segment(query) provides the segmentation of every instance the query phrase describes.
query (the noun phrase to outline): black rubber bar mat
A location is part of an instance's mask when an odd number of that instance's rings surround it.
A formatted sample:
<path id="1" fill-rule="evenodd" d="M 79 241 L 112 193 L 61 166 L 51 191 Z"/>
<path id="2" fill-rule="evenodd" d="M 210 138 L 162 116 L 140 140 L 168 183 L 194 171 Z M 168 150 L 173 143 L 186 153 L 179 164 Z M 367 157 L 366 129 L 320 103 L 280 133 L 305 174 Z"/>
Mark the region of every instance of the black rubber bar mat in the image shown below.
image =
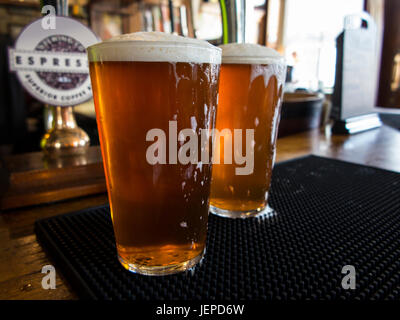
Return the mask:
<path id="1" fill-rule="evenodd" d="M 308 299 L 400 299 L 400 174 L 379 169 L 314 156 L 310 156 L 276 165 L 273 174 L 270 204 L 278 213 L 270 218 L 253 218 L 245 220 L 233 220 L 209 215 L 207 251 L 202 263 L 189 272 L 162 277 L 142 276 L 125 271 L 117 260 L 112 226 L 108 207 L 99 207 L 37 221 L 35 227 L 38 239 L 54 260 L 56 265 L 81 297 L 97 299 L 149 299 L 228 300 L 277 299 L 281 300 Z M 343 289 L 342 282 L 349 284 L 348 277 L 350 273 L 341 273 L 345 265 L 355 266 L 355 289 Z"/>

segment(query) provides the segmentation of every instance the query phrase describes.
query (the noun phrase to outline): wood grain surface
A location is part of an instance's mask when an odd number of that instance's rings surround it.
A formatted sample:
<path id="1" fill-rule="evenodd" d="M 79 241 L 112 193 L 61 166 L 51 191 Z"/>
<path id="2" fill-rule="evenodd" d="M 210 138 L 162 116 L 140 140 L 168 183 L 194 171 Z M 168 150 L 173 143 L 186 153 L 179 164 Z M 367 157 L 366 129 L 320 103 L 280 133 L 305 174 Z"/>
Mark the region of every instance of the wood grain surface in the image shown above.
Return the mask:
<path id="1" fill-rule="evenodd" d="M 71 289 L 61 273 L 57 273 L 56 290 L 44 290 L 41 286 L 42 277 L 41 268 L 47 264 L 53 264 L 51 260 L 45 253 L 37 242 L 34 232 L 34 220 L 41 218 L 48 217 L 107 203 L 107 194 L 77 198 L 70 200 L 8 211 L 3 211 L 0 215 L 0 299 L 78 299 L 77 294 Z M 387 126 L 381 128 L 351 136 L 331 136 L 329 128 L 322 131 L 316 130 L 286 137 L 278 140 L 277 149 L 277 162 L 309 154 L 319 155 L 382 168 L 400 172 L 400 132 Z"/>
<path id="2" fill-rule="evenodd" d="M 49 202 L 75 198 L 79 196 L 97 194 L 106 192 L 106 186 L 100 150 L 98 147 L 89 147 L 84 154 L 53 159 L 44 157 L 43 152 L 37 152 L 10 156 L 1 161 L 2 169 L 6 171 L 8 177 L 6 191 L 4 194 L 0 194 L 0 209 L 8 209 L 40 204 Z"/>

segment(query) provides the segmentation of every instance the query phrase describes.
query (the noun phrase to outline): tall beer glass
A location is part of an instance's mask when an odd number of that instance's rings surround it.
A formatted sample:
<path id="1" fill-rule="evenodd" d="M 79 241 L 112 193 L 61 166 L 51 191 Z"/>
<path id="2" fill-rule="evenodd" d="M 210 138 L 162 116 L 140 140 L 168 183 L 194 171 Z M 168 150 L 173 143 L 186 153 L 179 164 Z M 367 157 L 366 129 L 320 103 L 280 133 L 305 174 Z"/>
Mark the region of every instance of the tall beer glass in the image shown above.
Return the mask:
<path id="1" fill-rule="evenodd" d="M 116 37 L 88 48 L 91 79 L 109 199 L 118 255 L 121 264 L 130 271 L 150 275 L 161 275 L 179 272 L 194 266 L 201 258 L 205 249 L 211 173 L 211 164 L 195 163 L 180 163 L 176 153 L 185 140 L 179 140 L 181 130 L 189 128 L 198 136 L 201 129 L 210 130 L 214 128 L 218 90 L 221 50 L 204 41 L 175 36 L 157 32 L 141 32 Z"/>
<path id="2" fill-rule="evenodd" d="M 226 217 L 241 218 L 256 216 L 267 213 L 270 209 L 267 205 L 268 195 L 275 155 L 277 132 L 280 116 L 280 110 L 286 71 L 284 60 L 277 52 L 272 49 L 258 45 L 250 44 L 228 44 L 222 46 L 222 61 L 219 91 L 219 99 L 216 126 L 220 135 L 216 135 L 214 154 L 220 160 L 214 161 L 210 201 L 210 211 L 215 214 Z M 246 163 L 236 163 L 235 159 L 240 159 L 246 150 Z M 233 155 L 225 152 L 233 144 Z"/>

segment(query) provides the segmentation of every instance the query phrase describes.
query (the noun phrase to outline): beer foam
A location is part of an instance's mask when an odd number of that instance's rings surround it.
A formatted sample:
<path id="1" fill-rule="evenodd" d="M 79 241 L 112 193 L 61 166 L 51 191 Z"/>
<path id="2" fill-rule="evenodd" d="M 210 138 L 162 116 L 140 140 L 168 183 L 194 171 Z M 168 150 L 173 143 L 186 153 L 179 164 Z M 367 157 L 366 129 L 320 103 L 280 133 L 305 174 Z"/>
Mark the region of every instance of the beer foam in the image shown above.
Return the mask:
<path id="1" fill-rule="evenodd" d="M 191 38 L 174 35 L 161 32 L 137 32 L 133 33 L 120 35 L 87 48 L 89 60 L 93 62 L 100 61 L 134 61 L 157 62 L 177 62 L 200 63 L 208 63 L 221 64 L 221 49 L 218 48 L 205 41 Z"/>
<path id="2" fill-rule="evenodd" d="M 274 49 L 263 46 L 257 44 L 241 43 L 232 43 L 228 44 L 218 46 L 222 49 L 222 63 L 233 64 L 285 64 L 285 59 Z"/>

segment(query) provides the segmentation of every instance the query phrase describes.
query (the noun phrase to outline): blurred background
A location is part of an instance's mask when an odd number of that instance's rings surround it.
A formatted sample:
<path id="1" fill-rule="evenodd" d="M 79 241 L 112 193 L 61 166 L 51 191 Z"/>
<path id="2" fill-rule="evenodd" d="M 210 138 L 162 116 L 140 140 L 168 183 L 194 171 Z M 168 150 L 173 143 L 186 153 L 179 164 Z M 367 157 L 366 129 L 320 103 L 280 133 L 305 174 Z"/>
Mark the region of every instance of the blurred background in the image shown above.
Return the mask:
<path id="1" fill-rule="evenodd" d="M 275 49 L 287 58 L 288 66 L 286 94 L 294 93 L 285 99 L 286 108 L 292 104 L 301 103 L 300 93 L 306 93 L 308 98 L 318 105 L 306 121 L 294 121 L 285 129 L 284 118 L 285 110 L 282 114 L 283 119 L 281 136 L 323 125 L 329 118 L 331 108 L 329 102 L 334 91 L 337 59 L 337 37 L 343 31 L 344 20 L 347 15 L 367 11 L 376 23 L 376 51 L 374 57 L 376 64 L 376 76 L 380 85 L 376 93 L 376 105 L 393 108 L 400 108 L 400 29 L 397 25 L 400 20 L 400 5 L 398 0 L 247 0 L 241 2 L 245 7 L 241 21 L 245 24 L 241 28 L 243 38 L 235 40 L 265 45 Z M 69 0 L 69 15 L 87 25 L 103 40 L 119 34 L 140 31 L 160 31 L 207 40 L 216 45 L 223 43 L 227 38 L 227 30 L 223 28 L 226 18 L 221 10 L 227 1 L 209 0 L 90 0 Z M 11 46 L 24 26 L 41 16 L 40 9 L 44 1 L 28 0 L 0 0 L 0 79 L 1 83 L 0 104 L 0 155 L 5 155 L 36 151 L 40 151 L 39 141 L 50 126 L 47 107 L 28 95 L 20 85 L 13 74 L 8 71 L 7 48 Z M 89 134 L 92 145 L 98 145 L 98 140 L 93 101 L 74 107 L 77 124 Z"/>

